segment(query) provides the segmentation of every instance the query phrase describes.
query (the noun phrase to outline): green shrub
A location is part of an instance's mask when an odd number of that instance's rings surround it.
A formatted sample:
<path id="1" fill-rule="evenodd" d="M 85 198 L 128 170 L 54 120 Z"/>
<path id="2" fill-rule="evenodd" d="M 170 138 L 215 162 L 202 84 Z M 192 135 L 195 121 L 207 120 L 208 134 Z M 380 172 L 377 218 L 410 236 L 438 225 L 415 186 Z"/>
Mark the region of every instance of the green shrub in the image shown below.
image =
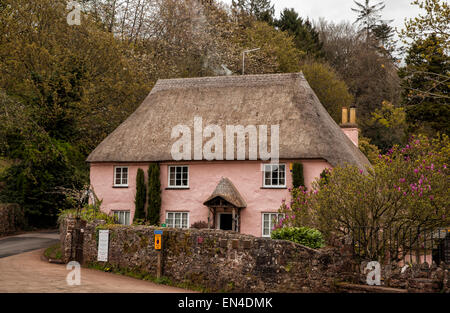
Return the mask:
<path id="1" fill-rule="evenodd" d="M 61 260 L 62 256 L 62 253 L 60 243 L 58 243 L 51 246 L 44 251 L 44 255 L 49 259 L 57 260 Z"/>
<path id="2" fill-rule="evenodd" d="M 323 236 L 321 232 L 313 228 L 303 227 L 284 227 L 275 230 L 272 232 L 271 237 L 273 239 L 277 239 L 286 240 L 301 244 L 308 247 L 316 249 L 324 246 L 325 242 Z"/>
<path id="3" fill-rule="evenodd" d="M 141 225 L 150 226 L 150 223 L 144 219 L 142 218 L 135 218 L 133 221 L 132 225 Z"/>
<path id="4" fill-rule="evenodd" d="M 330 176 L 331 171 L 328 167 L 321 172 L 319 181 L 318 182 L 319 186 L 321 186 L 321 187 L 327 184 L 328 184 L 329 178 L 329 174 Z"/>
<path id="5" fill-rule="evenodd" d="M 100 202 L 99 200 L 95 206 L 91 204 L 87 205 L 80 210 L 80 218 L 88 222 L 91 222 L 95 220 L 104 220 L 108 224 L 119 224 L 115 216 L 106 214 L 106 213 L 100 211 L 101 200 Z M 68 210 L 64 210 L 60 211 L 58 218 L 58 223 L 59 225 L 64 218 L 69 217 L 75 218 L 77 214 L 77 209 L 70 209 Z"/>

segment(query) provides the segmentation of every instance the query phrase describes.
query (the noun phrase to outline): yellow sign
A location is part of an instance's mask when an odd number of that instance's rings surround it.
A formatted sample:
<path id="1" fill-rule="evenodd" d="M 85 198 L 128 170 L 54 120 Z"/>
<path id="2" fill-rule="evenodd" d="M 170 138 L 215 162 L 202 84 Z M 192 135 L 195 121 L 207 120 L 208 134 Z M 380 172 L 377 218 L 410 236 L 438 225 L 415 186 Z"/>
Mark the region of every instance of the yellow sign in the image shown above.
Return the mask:
<path id="1" fill-rule="evenodd" d="M 162 238 L 161 234 L 155 234 L 155 249 L 157 250 L 161 250 L 161 244 L 162 240 L 161 236 Z"/>

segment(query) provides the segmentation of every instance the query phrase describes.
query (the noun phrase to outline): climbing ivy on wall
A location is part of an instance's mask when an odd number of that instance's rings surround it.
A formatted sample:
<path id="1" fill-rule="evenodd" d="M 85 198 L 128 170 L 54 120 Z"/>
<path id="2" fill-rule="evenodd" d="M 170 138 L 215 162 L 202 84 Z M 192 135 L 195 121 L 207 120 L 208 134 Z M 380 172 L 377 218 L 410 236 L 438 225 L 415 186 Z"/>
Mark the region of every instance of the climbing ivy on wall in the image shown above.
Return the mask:
<path id="1" fill-rule="evenodd" d="M 301 186 L 305 186 L 303 172 L 303 165 L 300 163 L 293 163 L 292 173 L 293 183 L 293 187 L 296 188 L 300 187 Z"/>
<path id="2" fill-rule="evenodd" d="M 148 212 L 147 217 L 150 224 L 154 225 L 158 225 L 160 221 L 161 197 L 160 171 L 159 165 L 155 163 L 151 163 L 149 167 L 148 172 Z"/>

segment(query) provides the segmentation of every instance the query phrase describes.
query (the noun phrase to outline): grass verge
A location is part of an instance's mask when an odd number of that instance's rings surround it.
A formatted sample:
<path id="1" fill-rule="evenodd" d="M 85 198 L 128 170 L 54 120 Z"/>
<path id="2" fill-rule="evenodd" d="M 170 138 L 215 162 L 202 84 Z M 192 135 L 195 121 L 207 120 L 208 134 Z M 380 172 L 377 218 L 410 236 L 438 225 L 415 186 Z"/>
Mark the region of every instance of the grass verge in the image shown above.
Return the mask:
<path id="1" fill-rule="evenodd" d="M 61 260 L 62 258 L 62 253 L 60 245 L 60 243 L 57 243 L 47 248 L 44 252 L 44 256 L 49 260 Z"/>

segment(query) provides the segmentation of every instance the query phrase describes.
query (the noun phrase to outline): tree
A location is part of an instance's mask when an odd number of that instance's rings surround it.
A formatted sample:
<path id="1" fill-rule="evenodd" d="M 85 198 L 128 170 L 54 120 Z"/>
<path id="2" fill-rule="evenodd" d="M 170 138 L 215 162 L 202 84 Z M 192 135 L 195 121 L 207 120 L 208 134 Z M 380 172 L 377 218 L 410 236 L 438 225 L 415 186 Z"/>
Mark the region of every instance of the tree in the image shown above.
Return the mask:
<path id="1" fill-rule="evenodd" d="M 383 152 L 387 152 L 390 147 L 399 144 L 404 144 L 407 139 L 407 130 L 408 126 L 406 120 L 406 115 L 404 107 L 400 106 L 395 106 L 391 103 L 383 100 L 381 108 L 376 109 L 372 114 L 372 118 L 367 123 L 368 132 L 372 135 L 373 140 L 382 151 Z"/>
<path id="2" fill-rule="evenodd" d="M 400 98 L 401 90 L 396 61 L 386 54 L 381 54 L 376 46 L 371 45 L 367 46 L 363 36 L 349 23 L 332 24 L 322 20 L 316 27 L 320 33 L 325 58 L 342 79 L 347 84 L 349 91 L 354 97 L 354 104 L 358 111 L 358 124 L 361 130 L 362 135 L 371 139 L 373 144 L 377 145 L 382 144 L 378 135 L 380 125 L 374 125 L 371 121 L 373 112 L 381 107 L 384 101 L 391 103 L 395 106 L 400 105 Z M 389 140 L 381 138 L 384 141 Z"/>
<path id="3" fill-rule="evenodd" d="M 148 206 L 147 210 L 148 210 L 147 214 L 148 220 L 151 225 L 158 225 L 160 222 L 161 197 L 160 171 L 159 165 L 155 163 L 150 163 L 148 171 Z"/>
<path id="4" fill-rule="evenodd" d="M 80 26 L 71 26 L 67 24 L 66 0 L 39 0 L 31 2 L 22 0 L 15 1 L 7 0 L 10 8 L 10 13 L 4 12 L 0 18 L 0 87 L 9 95 L 18 99 L 26 106 L 32 108 L 33 119 L 53 137 L 76 144 L 86 153 L 95 147 L 104 137 L 115 129 L 137 106 L 149 92 L 151 84 L 135 61 L 132 47 L 114 38 L 110 33 L 100 30 L 88 15 L 84 15 Z M 34 22 L 25 23 L 25 20 Z"/>
<path id="5" fill-rule="evenodd" d="M 448 102 L 450 98 L 450 76 L 446 76 L 450 71 L 450 57 L 446 52 L 444 44 L 434 34 L 427 38 L 414 43 L 408 51 L 408 54 L 405 60 L 406 66 L 402 68 L 399 74 L 402 79 L 403 95 L 403 103 L 406 107 L 407 120 L 409 124 L 409 132 L 421 131 L 431 134 L 438 132 L 450 134 L 450 126 L 448 122 L 450 118 L 450 110 Z"/>
<path id="6" fill-rule="evenodd" d="M 2 172 L 0 178 L 4 185 L 0 192 L 0 202 L 17 203 L 24 209 L 25 215 L 30 225 L 40 227 L 48 227 L 55 224 L 59 210 L 70 208 L 72 204 L 65 194 L 60 192 L 60 188 L 82 188 L 83 184 L 87 179 L 83 155 L 72 144 L 51 137 L 47 131 L 37 124 L 33 117 L 33 113 L 30 108 L 0 92 L 0 156 L 4 156 L 12 162 Z"/>
<path id="7" fill-rule="evenodd" d="M 297 72 L 300 68 L 300 61 L 303 55 L 294 45 L 293 38 L 286 33 L 278 30 L 264 22 L 260 22 L 256 21 L 242 32 L 235 32 L 233 41 L 242 48 L 235 49 L 236 59 L 240 61 L 242 50 L 250 48 L 260 48 L 260 51 L 250 54 L 246 58 L 246 74 L 278 73 Z"/>
<path id="8" fill-rule="evenodd" d="M 345 82 L 339 78 L 336 72 L 327 64 L 313 61 L 309 61 L 304 63 L 301 67 L 303 73 L 309 84 L 316 94 L 323 105 L 338 125 L 340 122 L 342 107 L 350 107 L 353 103 L 354 99 L 352 95 L 351 95 Z"/>
<path id="9" fill-rule="evenodd" d="M 263 21 L 268 23 L 272 23 L 275 11 L 274 5 L 272 5 L 270 0 L 232 0 L 232 6 L 240 12 L 240 13 L 244 13 L 254 17 L 259 21 Z"/>
<path id="10" fill-rule="evenodd" d="M 0 10 L 0 92 L 1 96 L 0 125 L 0 156 L 14 161 L 0 179 L 4 185 L 1 197 L 3 201 L 18 202 L 24 209 L 32 226 L 50 226 L 55 224 L 58 210 L 72 207 L 66 196 L 58 191 L 62 188 L 71 189 L 81 188 L 89 181 L 88 168 L 85 162 L 86 155 L 109 133 L 113 130 L 132 112 L 148 93 L 151 85 L 134 58 L 133 48 L 99 27 L 89 14 L 83 14 L 81 25 L 70 26 L 67 22 L 66 0 L 37 0 L 32 2 L 23 0 L 4 0 L 5 8 Z"/>
<path id="11" fill-rule="evenodd" d="M 381 1 L 373 5 L 370 4 L 370 0 L 365 0 L 364 4 L 354 1 L 358 8 L 352 8 L 351 10 L 357 13 L 357 18 L 353 24 L 360 24 L 360 28 L 365 34 L 365 38 L 367 45 L 369 42 L 371 33 L 374 27 L 380 22 L 381 16 L 380 12 L 385 8 L 384 1 Z"/>
<path id="12" fill-rule="evenodd" d="M 358 143 L 358 147 L 362 153 L 366 156 L 371 163 L 375 163 L 377 159 L 380 154 L 380 150 L 379 149 L 376 145 L 372 144 L 370 138 L 359 136 Z"/>
<path id="13" fill-rule="evenodd" d="M 411 3 L 426 11 L 425 14 L 405 22 L 405 27 L 400 34 L 403 43 L 409 47 L 407 56 L 405 60 L 406 66 L 402 68 L 399 74 L 402 79 L 403 95 L 403 103 L 406 107 L 407 119 L 411 124 L 410 131 L 424 131 L 428 133 L 439 132 L 449 133 L 448 121 L 450 112 L 448 106 L 449 99 L 450 65 L 449 53 L 450 45 L 450 26 L 448 22 L 450 15 L 450 7 L 446 1 L 434 0 L 415 0 Z"/>
<path id="14" fill-rule="evenodd" d="M 319 34 L 312 25 L 309 20 L 304 21 L 293 8 L 289 9 L 286 8 L 281 12 L 280 19 L 275 21 L 275 25 L 282 31 L 287 31 L 290 35 L 294 37 L 295 44 L 298 49 L 305 52 L 309 55 L 316 58 L 322 56 L 322 44 L 319 38 Z"/>
<path id="15" fill-rule="evenodd" d="M 389 26 L 387 22 L 382 22 L 382 23 L 374 26 L 372 30 L 372 35 L 373 33 L 374 38 L 378 43 L 378 48 L 380 52 L 394 59 L 395 59 L 393 54 L 396 49 L 396 42 L 393 38 L 395 33 L 395 29 L 391 26 Z"/>
<path id="16" fill-rule="evenodd" d="M 134 221 L 141 220 L 146 218 L 145 210 L 147 191 L 145 181 L 145 177 L 144 172 L 140 167 L 137 172 L 136 181 L 136 185 L 135 206 Z"/>
<path id="17" fill-rule="evenodd" d="M 329 240 L 345 237 L 355 240 L 359 248 L 369 260 L 381 260 L 388 258 L 394 262 L 401 260 L 407 251 L 403 249 L 392 249 L 392 239 L 396 240 L 397 247 L 412 245 L 417 247 L 419 235 L 425 230 L 432 231 L 440 227 L 447 227 L 450 222 L 450 201 L 448 193 L 450 185 L 448 162 L 449 163 L 450 141 L 448 136 L 431 139 L 423 136 L 411 137 L 407 145 L 403 147 L 395 146 L 384 155 L 379 155 L 378 160 L 366 172 L 355 167 L 335 167 L 327 176 L 327 183 L 314 182 L 312 191 L 307 191 L 302 187 L 293 189 L 290 204 L 283 203 L 280 210 L 287 217 L 280 226 L 295 227 L 306 226 L 318 228 Z M 361 237 L 357 236 L 359 230 Z M 390 254 L 385 253 L 390 249 Z"/>
<path id="18" fill-rule="evenodd" d="M 425 15 L 419 15 L 418 17 L 409 19 L 405 23 L 405 28 L 400 31 L 400 36 L 404 43 L 408 45 L 410 44 L 409 40 L 415 41 L 422 40 L 434 34 L 446 46 L 450 45 L 450 25 L 448 22 L 450 19 L 450 7 L 447 1 L 435 0 L 413 0 L 411 4 L 416 5 L 421 9 L 425 10 Z"/>

